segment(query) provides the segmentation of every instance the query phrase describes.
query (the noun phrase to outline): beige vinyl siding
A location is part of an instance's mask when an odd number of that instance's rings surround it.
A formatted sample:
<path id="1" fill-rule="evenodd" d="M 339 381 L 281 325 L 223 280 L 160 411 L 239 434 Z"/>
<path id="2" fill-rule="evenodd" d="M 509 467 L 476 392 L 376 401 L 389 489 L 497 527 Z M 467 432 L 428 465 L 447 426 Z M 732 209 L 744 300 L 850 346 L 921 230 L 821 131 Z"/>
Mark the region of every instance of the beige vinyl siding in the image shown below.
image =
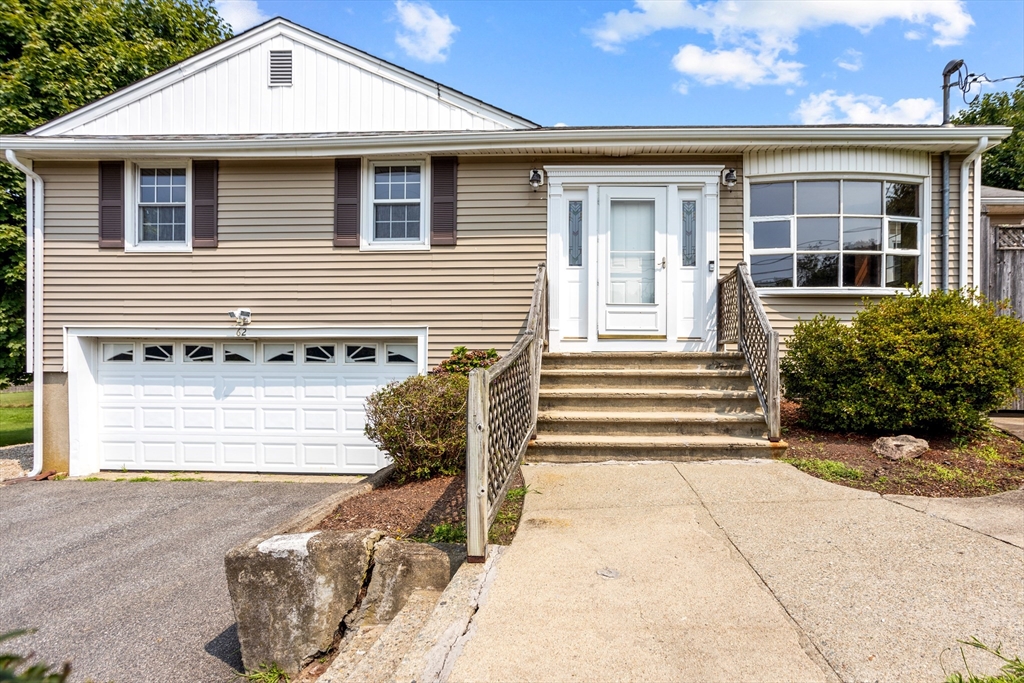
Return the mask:
<path id="1" fill-rule="evenodd" d="M 727 167 L 736 168 L 737 182 L 731 189 L 720 185 L 719 192 L 720 213 L 718 269 L 722 276 L 737 266 L 743 259 L 744 222 L 743 209 L 743 160 L 741 156 L 727 161 Z"/>
<path id="2" fill-rule="evenodd" d="M 63 326 L 158 326 L 229 325 L 227 312 L 241 306 L 251 307 L 256 325 L 367 326 L 429 325 L 429 362 L 441 361 L 456 344 L 508 350 L 520 331 L 528 309 L 536 266 L 545 259 L 546 205 L 544 192 L 533 192 L 525 180 L 529 161 L 471 160 L 460 162 L 458 194 L 459 228 L 458 245 L 421 252 L 363 252 L 331 246 L 333 169 L 331 161 L 221 162 L 219 210 L 220 247 L 187 253 L 127 253 L 97 248 L 97 163 L 46 162 L 35 165 L 46 182 L 46 276 L 44 282 L 44 355 L 47 372 L 61 370 Z"/>
<path id="3" fill-rule="evenodd" d="M 949 248 L 949 287 L 955 289 L 966 283 L 961 282 L 959 270 L 960 218 L 960 168 L 965 155 L 950 155 L 950 174 L 949 185 L 950 189 Z M 941 288 L 942 211 L 942 154 L 932 155 L 931 202 L 932 206 L 931 219 L 931 286 L 935 289 Z M 968 210 L 968 221 L 972 220 L 969 203 Z"/>

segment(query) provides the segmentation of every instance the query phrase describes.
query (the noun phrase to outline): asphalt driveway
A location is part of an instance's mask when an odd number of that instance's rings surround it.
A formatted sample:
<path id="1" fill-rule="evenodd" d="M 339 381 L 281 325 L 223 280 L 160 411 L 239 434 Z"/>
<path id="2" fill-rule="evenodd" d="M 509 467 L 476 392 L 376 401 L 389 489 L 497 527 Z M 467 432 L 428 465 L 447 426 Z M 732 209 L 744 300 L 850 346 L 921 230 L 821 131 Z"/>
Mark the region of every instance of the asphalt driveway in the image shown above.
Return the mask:
<path id="1" fill-rule="evenodd" d="M 224 573 L 223 556 L 229 548 L 347 486 L 334 484 L 205 482 L 29 482 L 0 488 L 0 632 L 24 628 L 39 629 L 35 634 L 4 643 L 1 649 L 35 653 L 40 659 L 53 663 L 72 661 L 72 681 L 155 682 L 230 682 L 242 664 Z"/>

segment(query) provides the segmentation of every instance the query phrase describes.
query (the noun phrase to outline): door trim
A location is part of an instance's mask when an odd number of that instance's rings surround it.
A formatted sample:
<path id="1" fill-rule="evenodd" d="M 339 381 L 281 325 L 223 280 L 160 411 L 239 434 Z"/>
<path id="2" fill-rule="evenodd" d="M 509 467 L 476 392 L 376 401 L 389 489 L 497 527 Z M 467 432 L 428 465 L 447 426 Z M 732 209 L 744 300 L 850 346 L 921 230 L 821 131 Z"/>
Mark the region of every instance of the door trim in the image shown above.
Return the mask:
<path id="1" fill-rule="evenodd" d="M 719 181 L 724 165 L 716 164 L 672 165 L 546 165 L 548 196 L 547 258 L 550 294 L 549 312 L 550 350 L 555 351 L 699 351 L 714 350 L 717 321 L 717 281 L 720 262 L 719 243 Z M 589 225 L 587 247 L 589 253 L 596 254 L 598 188 L 602 185 L 625 186 L 658 186 L 696 192 L 703 221 L 704 260 L 698 263 L 698 272 L 704 272 L 703 291 L 699 293 L 698 312 L 702 329 L 700 338 L 676 336 L 676 319 L 677 303 L 674 284 L 669 281 L 667 337 L 655 339 L 598 337 L 598 296 L 589 296 L 597 287 L 597 268 L 588 268 L 588 333 L 586 339 L 563 337 L 559 320 L 560 283 L 561 273 L 567 261 L 566 246 L 561 231 L 561 214 L 566 208 L 563 193 L 569 189 L 587 190 L 588 196 Z M 671 195 L 667 203 L 671 210 L 678 195 Z M 669 221 L 673 220 L 673 211 L 669 212 Z"/>

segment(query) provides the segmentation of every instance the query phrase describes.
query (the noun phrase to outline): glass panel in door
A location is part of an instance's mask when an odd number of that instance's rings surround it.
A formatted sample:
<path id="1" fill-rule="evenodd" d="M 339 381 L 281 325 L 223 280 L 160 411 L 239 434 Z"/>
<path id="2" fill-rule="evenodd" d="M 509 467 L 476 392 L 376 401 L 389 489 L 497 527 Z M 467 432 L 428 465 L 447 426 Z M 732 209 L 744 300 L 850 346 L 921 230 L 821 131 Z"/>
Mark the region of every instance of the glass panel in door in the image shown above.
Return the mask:
<path id="1" fill-rule="evenodd" d="M 655 200 L 612 200 L 610 208 L 610 234 L 608 304 L 655 304 Z"/>

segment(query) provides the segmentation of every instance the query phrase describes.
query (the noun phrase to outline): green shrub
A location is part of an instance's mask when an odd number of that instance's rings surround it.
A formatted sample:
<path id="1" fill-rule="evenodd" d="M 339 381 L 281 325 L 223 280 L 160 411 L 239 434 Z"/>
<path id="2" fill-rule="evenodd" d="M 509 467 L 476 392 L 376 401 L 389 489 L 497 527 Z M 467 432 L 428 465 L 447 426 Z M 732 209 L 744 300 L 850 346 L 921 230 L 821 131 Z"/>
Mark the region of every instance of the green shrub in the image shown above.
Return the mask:
<path id="1" fill-rule="evenodd" d="M 373 393 L 367 400 L 365 434 L 380 448 L 390 455 L 394 463 L 396 479 L 400 484 L 410 479 L 428 479 L 435 476 L 458 474 L 464 466 L 466 442 L 466 419 L 468 392 L 468 378 L 464 374 L 446 373 L 413 376 L 401 382 L 394 382 Z"/>
<path id="2" fill-rule="evenodd" d="M 495 349 L 469 351 L 466 346 L 458 346 L 453 349 L 450 357 L 441 363 L 433 370 L 431 374 L 459 374 L 468 375 L 470 371 L 476 368 L 485 368 L 495 364 L 500 359 Z"/>
<path id="3" fill-rule="evenodd" d="M 933 292 L 926 296 L 915 290 L 910 295 L 900 295 L 865 304 L 848 327 L 824 315 L 797 324 L 780 367 L 787 397 L 801 403 L 805 424 L 823 430 L 883 433 L 914 431 L 936 433 L 968 433 L 985 425 L 987 413 L 1003 405 L 1012 395 L 1014 388 L 1024 385 L 1024 322 L 1009 315 L 999 315 L 999 307 L 971 291 Z"/>

